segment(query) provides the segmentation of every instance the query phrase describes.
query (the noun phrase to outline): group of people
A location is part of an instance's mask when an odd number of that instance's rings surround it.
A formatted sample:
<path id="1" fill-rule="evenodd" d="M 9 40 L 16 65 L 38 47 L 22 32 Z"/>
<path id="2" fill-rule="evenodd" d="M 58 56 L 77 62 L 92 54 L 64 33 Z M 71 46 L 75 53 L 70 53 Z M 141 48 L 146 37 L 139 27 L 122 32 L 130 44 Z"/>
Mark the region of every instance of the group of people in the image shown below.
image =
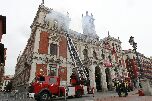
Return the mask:
<path id="1" fill-rule="evenodd" d="M 129 85 L 128 81 L 124 80 L 115 80 L 114 82 L 114 86 L 116 90 L 116 91 L 120 97 L 123 96 L 128 96 Z"/>

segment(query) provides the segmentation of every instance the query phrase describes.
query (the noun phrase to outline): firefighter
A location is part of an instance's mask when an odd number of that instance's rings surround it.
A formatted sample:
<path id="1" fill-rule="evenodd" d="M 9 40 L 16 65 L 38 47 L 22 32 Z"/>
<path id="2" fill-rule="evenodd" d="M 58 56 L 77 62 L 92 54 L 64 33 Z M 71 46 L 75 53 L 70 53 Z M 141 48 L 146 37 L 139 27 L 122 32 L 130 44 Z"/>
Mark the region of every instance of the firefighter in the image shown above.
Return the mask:
<path id="1" fill-rule="evenodd" d="M 117 92 L 120 98 L 122 96 L 127 96 L 128 94 L 126 86 L 124 81 L 121 81 L 121 83 L 118 88 L 118 92 Z M 123 94 L 125 95 L 122 95 Z"/>
<path id="2" fill-rule="evenodd" d="M 125 88 L 128 92 L 129 90 L 129 85 L 127 79 L 126 81 L 124 81 Z"/>
<path id="3" fill-rule="evenodd" d="M 73 74 L 70 76 L 71 80 L 70 78 L 70 82 L 72 85 L 76 85 L 78 81 L 77 80 L 76 74 L 75 73 L 71 73 Z"/>
<path id="4" fill-rule="evenodd" d="M 117 79 L 114 83 L 114 84 L 116 91 L 117 93 L 119 88 L 120 83 Z"/>
<path id="5" fill-rule="evenodd" d="M 128 96 L 128 82 L 124 82 L 124 90 L 125 96 Z"/>

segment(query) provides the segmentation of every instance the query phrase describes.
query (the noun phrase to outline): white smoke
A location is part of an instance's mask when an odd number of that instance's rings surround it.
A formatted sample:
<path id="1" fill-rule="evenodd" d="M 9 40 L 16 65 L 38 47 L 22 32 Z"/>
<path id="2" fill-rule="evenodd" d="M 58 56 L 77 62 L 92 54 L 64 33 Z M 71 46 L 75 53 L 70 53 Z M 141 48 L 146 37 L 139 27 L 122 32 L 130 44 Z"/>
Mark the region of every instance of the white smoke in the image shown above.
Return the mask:
<path id="1" fill-rule="evenodd" d="M 82 26 L 84 34 L 88 34 L 92 35 L 96 34 L 95 29 L 94 21 L 95 19 L 94 20 L 92 13 L 91 16 L 87 14 L 89 13 L 87 12 L 86 11 L 86 16 L 82 16 Z"/>
<path id="2" fill-rule="evenodd" d="M 58 27 L 61 28 L 61 27 L 65 30 L 66 30 L 70 27 L 69 26 L 70 19 L 67 12 L 67 15 L 65 15 L 59 12 L 55 11 L 51 9 L 50 8 L 50 13 L 47 14 L 45 18 L 45 21 L 50 23 L 48 24 L 51 26 L 53 26 L 55 21 L 56 21 Z"/>

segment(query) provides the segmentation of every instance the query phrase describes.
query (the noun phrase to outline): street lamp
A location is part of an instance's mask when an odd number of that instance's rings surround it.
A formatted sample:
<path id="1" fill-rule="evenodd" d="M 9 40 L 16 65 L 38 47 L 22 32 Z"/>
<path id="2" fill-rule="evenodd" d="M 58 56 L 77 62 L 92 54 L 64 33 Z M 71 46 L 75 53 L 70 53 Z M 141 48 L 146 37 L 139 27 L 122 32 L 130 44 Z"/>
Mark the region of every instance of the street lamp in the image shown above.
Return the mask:
<path id="1" fill-rule="evenodd" d="M 134 37 L 132 35 L 129 40 L 130 46 L 131 44 L 136 55 L 136 59 L 138 64 L 139 70 L 139 82 L 140 84 L 141 73 L 142 75 L 141 71 L 141 67 L 139 58 L 137 50 L 137 44 L 138 43 L 134 42 Z"/>

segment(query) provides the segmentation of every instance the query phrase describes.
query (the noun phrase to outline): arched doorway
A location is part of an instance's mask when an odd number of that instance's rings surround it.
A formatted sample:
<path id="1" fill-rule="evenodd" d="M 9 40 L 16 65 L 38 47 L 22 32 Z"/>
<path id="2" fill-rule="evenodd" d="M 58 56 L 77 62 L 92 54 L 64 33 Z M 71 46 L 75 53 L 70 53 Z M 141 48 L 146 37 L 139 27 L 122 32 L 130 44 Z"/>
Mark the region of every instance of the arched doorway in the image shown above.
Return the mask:
<path id="1" fill-rule="evenodd" d="M 90 85 L 89 74 L 89 64 L 88 60 L 89 62 L 88 54 L 88 50 L 86 49 L 84 49 L 83 52 L 84 57 L 83 64 L 86 68 L 85 67 L 86 71 L 86 75 L 88 80 L 87 81 L 87 85 Z"/>
<path id="2" fill-rule="evenodd" d="M 100 68 L 101 67 L 97 66 L 95 68 L 95 79 L 97 92 L 100 91 L 102 91 L 101 78 L 101 73 Z"/>
<path id="3" fill-rule="evenodd" d="M 111 69 L 107 68 L 105 70 L 106 75 L 106 79 L 107 85 L 108 90 L 112 90 L 112 86 L 110 82 L 111 82 L 110 70 Z"/>

